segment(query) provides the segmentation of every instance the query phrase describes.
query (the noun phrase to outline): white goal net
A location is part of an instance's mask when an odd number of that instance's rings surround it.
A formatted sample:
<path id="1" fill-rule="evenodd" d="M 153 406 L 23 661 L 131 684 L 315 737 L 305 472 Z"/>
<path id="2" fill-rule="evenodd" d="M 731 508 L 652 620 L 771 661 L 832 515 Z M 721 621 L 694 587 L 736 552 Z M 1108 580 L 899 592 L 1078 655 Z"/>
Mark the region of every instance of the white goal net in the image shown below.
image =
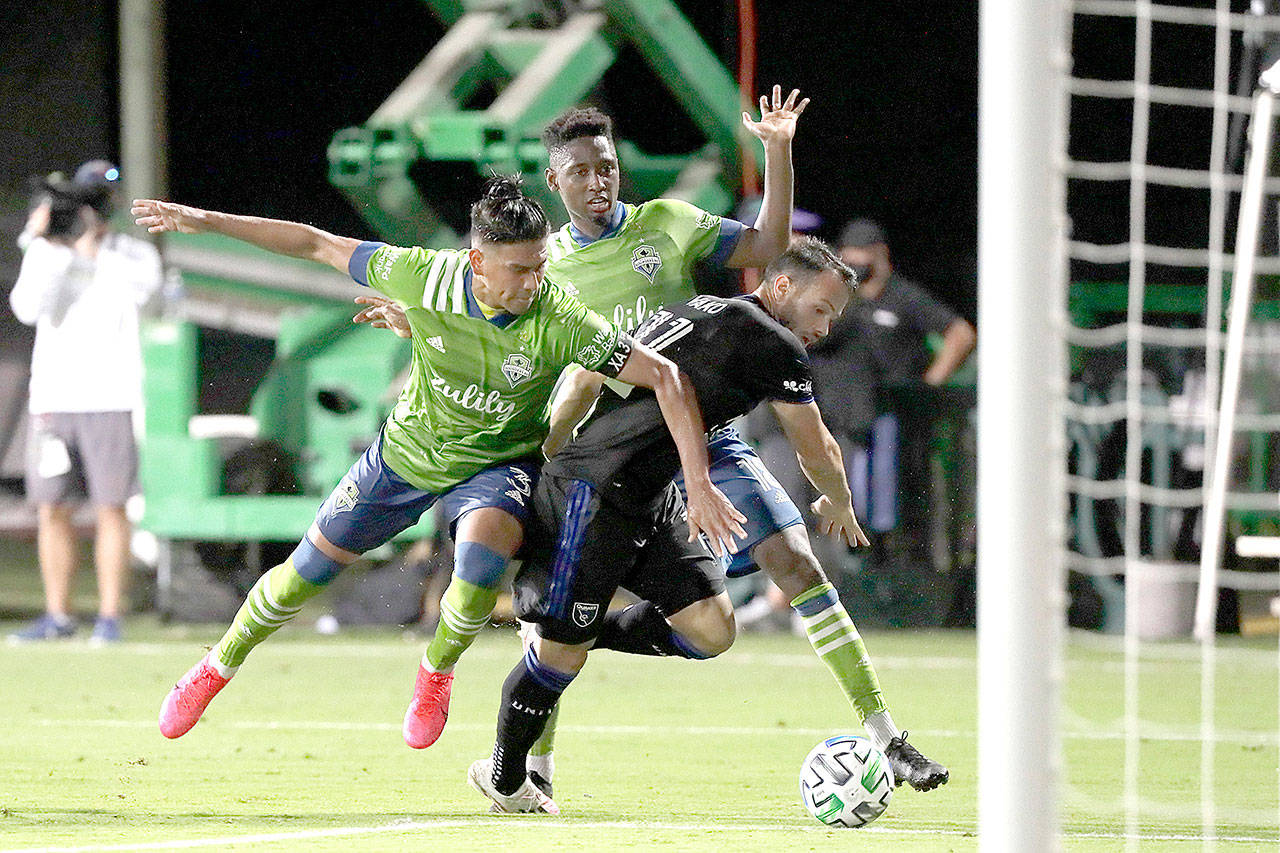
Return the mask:
<path id="1" fill-rule="evenodd" d="M 1119 701 L 1086 709 L 1064 696 L 1063 732 L 1114 739 L 1123 795 L 1112 803 L 1079 802 L 1069 748 L 1062 788 L 1064 810 L 1104 809 L 1122 812 L 1128 848 L 1135 849 L 1159 827 L 1195 816 L 1205 847 L 1233 838 L 1234 826 L 1277 826 L 1276 778 L 1269 779 L 1272 808 L 1236 804 L 1227 750 L 1276 749 L 1275 652 L 1223 640 L 1216 630 L 1275 635 L 1269 603 L 1279 587 L 1275 559 L 1244 559 L 1234 549 L 1237 536 L 1280 531 L 1280 259 L 1277 255 L 1276 197 L 1280 182 L 1259 172 L 1263 214 L 1251 224 L 1241 202 L 1254 91 L 1263 64 L 1280 59 L 1280 17 L 1267 14 L 1266 3 L 1078 1 L 1065 4 L 1064 149 L 1057 152 L 1067 237 L 1058 249 L 1069 287 L 1058 323 L 1068 356 L 1060 409 L 1069 471 L 1064 482 L 1070 520 L 1063 544 L 1065 568 L 1072 573 L 1073 621 L 1100 631 L 1071 642 L 1115 651 L 1123 671 Z M 1238 727 L 1232 715 L 1232 691 L 1269 688 L 1267 733 Z M 1235 336 L 1226 335 L 1226 293 L 1251 280 L 1249 261 L 1258 279 L 1255 298 L 1243 302 Z M 1171 689 L 1161 675 L 1172 660 L 1187 668 Z M 1240 384 L 1222 370 L 1235 357 Z M 1198 601 L 1200 644 L 1191 644 Z M 1219 428 L 1231 439 L 1215 454 Z M 1256 226 L 1258 253 L 1252 254 L 1251 225 Z"/>

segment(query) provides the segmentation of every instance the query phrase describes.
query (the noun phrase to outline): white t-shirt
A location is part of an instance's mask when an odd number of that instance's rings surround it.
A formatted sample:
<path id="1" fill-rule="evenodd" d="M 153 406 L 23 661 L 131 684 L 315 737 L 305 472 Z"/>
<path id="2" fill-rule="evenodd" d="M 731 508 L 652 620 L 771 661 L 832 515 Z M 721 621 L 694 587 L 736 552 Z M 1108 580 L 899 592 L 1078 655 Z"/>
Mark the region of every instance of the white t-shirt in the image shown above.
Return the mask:
<path id="1" fill-rule="evenodd" d="M 163 286 L 161 258 L 152 244 L 121 234 L 109 234 L 103 239 L 96 258 L 83 257 L 67 246 L 38 237 L 27 246 L 19 276 L 9 297 L 12 308 L 19 321 L 36 327 L 28 407 L 32 414 L 62 412 L 132 411 L 141 405 L 141 362 L 139 338 L 139 309 Z"/>

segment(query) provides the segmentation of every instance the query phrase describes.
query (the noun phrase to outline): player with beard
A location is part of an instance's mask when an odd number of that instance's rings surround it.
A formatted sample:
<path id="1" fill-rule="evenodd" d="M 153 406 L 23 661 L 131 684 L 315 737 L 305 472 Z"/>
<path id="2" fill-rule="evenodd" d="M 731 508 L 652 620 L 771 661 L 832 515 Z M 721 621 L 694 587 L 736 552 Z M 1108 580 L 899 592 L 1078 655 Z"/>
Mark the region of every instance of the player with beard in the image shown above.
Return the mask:
<path id="1" fill-rule="evenodd" d="M 798 119 L 808 102 L 794 91 L 784 100 L 777 86 L 770 99 L 761 97 L 759 122 L 743 114 L 744 127 L 763 141 L 766 196 L 752 228 L 671 198 L 631 205 L 619 200 L 621 173 L 609 117 L 594 108 L 572 109 L 548 125 L 542 137 L 548 152 L 547 183 L 560 197 L 571 220 L 548 239 L 549 269 L 573 283 L 583 302 L 626 329 L 640 324 L 663 304 L 683 302 L 695 294 L 691 274 L 696 263 L 764 267 L 785 250 L 791 235 L 792 184 L 791 145 Z M 726 563 L 727 574 L 738 577 L 762 568 L 784 593 L 801 618 L 812 647 L 833 674 L 875 744 L 901 758 L 894 763 L 898 782 L 925 789 L 936 785 L 935 766 L 912 749 L 892 748 L 904 737 L 891 717 L 860 639 L 823 621 L 806 618 L 815 601 L 827 602 L 832 625 L 852 625 L 815 556 L 799 509 L 756 455 L 731 426 L 714 432 L 708 449 L 713 481 L 747 517 L 747 534 Z M 492 608 L 455 577 L 446 593 L 440 627 L 424 655 L 418 688 L 405 718 L 404 735 L 409 745 L 421 748 L 435 742 L 445 726 L 455 664 Z M 563 443 L 599 393 L 599 377 L 584 371 L 565 385 L 556 402 L 546 449 L 549 456 Z M 530 776 L 548 796 L 552 790 L 555 714 L 528 756 Z M 407 332 L 394 305 L 359 318 Z"/>
<path id="2" fill-rule="evenodd" d="M 471 765 L 468 780 L 503 812 L 558 811 L 553 803 L 530 799 L 526 756 L 592 647 L 701 659 L 721 653 L 733 642 L 734 626 L 720 566 L 689 534 L 679 490 L 671 480 L 680 467 L 676 448 L 663 428 L 655 398 L 642 390 L 610 385 L 577 435 L 547 462 L 533 498 L 538 522 L 530 527 L 530 556 L 516 580 L 517 615 L 537 626 L 523 658 L 505 681 L 493 756 Z M 636 330 L 635 338 L 669 357 L 694 386 L 707 423 L 718 427 L 747 412 L 764 399 L 770 401 L 820 497 L 814 505 L 824 531 L 854 545 L 867 543 L 854 514 L 840 454 L 814 403 L 805 344 L 821 339 L 846 305 L 857 280 L 852 271 L 820 241 L 808 239 L 795 244 L 766 269 L 764 283 L 746 298 L 726 299 L 705 295 L 663 308 Z M 859 697 L 885 707 L 862 642 L 829 583 L 793 603 L 828 654 L 847 648 L 860 656 Z M 899 781 L 925 791 L 948 781 L 947 769 L 921 755 L 897 732 L 885 749 Z M 608 603 L 620 587 L 643 601 L 609 614 Z"/>

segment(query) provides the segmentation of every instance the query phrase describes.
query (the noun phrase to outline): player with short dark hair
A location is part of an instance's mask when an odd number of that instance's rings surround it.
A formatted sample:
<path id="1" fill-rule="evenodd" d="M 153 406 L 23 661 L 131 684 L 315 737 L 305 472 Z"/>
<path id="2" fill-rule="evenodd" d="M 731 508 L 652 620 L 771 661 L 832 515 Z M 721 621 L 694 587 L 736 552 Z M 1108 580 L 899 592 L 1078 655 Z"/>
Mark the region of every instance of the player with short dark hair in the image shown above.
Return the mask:
<path id="1" fill-rule="evenodd" d="M 769 266 L 764 280 L 772 282 L 792 268 L 803 269 L 805 255 L 835 257 L 824 243 L 802 243 L 798 253 L 784 252 L 791 237 L 792 174 L 790 146 L 798 118 L 808 102 L 793 91 L 785 101 L 775 86 L 771 100 L 761 97 L 759 122 L 744 114 L 744 126 L 764 142 L 765 192 L 753 228 L 674 199 L 659 199 L 633 206 L 619 200 L 620 170 L 609 117 L 594 107 L 572 109 L 551 123 L 542 136 L 548 151 L 547 185 L 558 193 L 571 220 L 548 240 L 549 268 L 573 283 L 582 301 L 625 328 L 635 327 L 663 305 L 682 302 L 694 295 L 692 268 L 697 263 L 764 267 L 781 259 L 788 268 Z M 709 449 L 712 479 L 747 517 L 747 534 L 726 564 L 733 577 L 762 568 L 786 595 L 804 625 L 813 648 L 836 678 L 875 743 L 898 758 L 919 754 L 893 745 L 904 739 L 889 713 L 863 645 L 814 554 L 799 510 L 749 445 L 730 426 L 713 434 Z M 414 699 L 405 722 L 406 741 L 415 746 L 430 746 L 444 728 L 455 663 L 470 639 L 460 635 L 451 622 L 479 625 L 488 617 L 487 601 L 467 598 L 465 586 L 454 583 L 446 593 L 440 626 L 423 659 L 437 689 Z M 555 403 L 547 454 L 559 447 L 596 398 L 600 385 L 583 375 L 566 382 Z M 528 758 L 531 777 L 545 793 L 551 794 L 555 715 Z M 895 760 L 898 781 L 930 787 L 927 762 Z M 831 621 L 809 618 L 818 602 L 829 603 Z"/>
<path id="2" fill-rule="evenodd" d="M 641 390 L 610 385 L 577 435 L 546 463 L 533 500 L 538 522 L 531 527 L 531 555 L 516 580 L 516 607 L 521 619 L 538 624 L 524 657 L 505 682 L 494 754 L 471 765 L 468 781 L 504 811 L 539 811 L 541 806 L 524 795 L 532 786 L 526 772 L 527 754 L 592 647 L 701 659 L 723 652 L 733 640 L 733 621 L 719 564 L 685 535 L 679 491 L 671 480 L 679 468 L 673 445 L 662 434 L 653 397 Z M 823 423 L 814 401 L 806 345 L 821 339 L 846 305 L 857 278 L 822 242 L 809 238 L 795 245 L 767 268 L 765 281 L 752 295 L 730 300 L 706 295 L 663 308 L 636 330 L 635 337 L 670 357 L 694 386 L 707 422 L 720 427 L 769 399 L 792 440 L 808 477 L 823 494 L 814 505 L 825 531 L 851 544 L 868 544 L 855 517 L 838 447 Z M 830 585 L 823 583 L 795 606 L 823 640 L 856 650 L 865 660 L 865 649 Z M 897 779 L 925 790 L 947 781 L 947 770 L 919 754 L 899 733 L 888 744 Z M 641 597 L 642 601 L 615 613 L 605 612 L 619 586 Z M 883 706 L 876 677 L 864 660 L 863 688 Z"/>
<path id="3" fill-rule="evenodd" d="M 570 284 L 581 300 L 622 328 L 633 328 L 665 303 L 682 301 L 693 295 L 692 269 L 700 261 L 732 266 L 762 266 L 786 249 L 790 235 L 792 180 L 790 142 L 796 119 L 807 103 L 794 90 L 786 100 L 775 86 L 771 103 L 762 97 L 760 120 L 754 121 L 744 113 L 744 125 L 765 142 L 766 199 L 753 227 L 720 217 L 677 199 L 659 199 L 634 206 L 618 200 L 619 171 L 610 118 L 594 108 L 574 109 L 552 122 L 544 135 L 550 163 L 545 175 L 549 187 L 558 192 L 570 215 L 570 222 L 547 240 L 549 268 L 557 279 Z M 421 661 L 426 680 L 421 682 L 404 717 L 404 738 L 411 747 L 426 748 L 436 741 L 446 725 L 455 665 L 491 612 L 495 600 L 475 593 L 456 572 L 444 596 L 440 621 Z M 549 780 L 552 770 L 549 740 L 535 761 L 540 777 Z M 749 544 L 763 535 L 749 530 Z"/>
<path id="4" fill-rule="evenodd" d="M 159 721 L 163 735 L 176 738 L 189 730 L 253 648 L 300 612 L 301 606 L 361 555 L 411 526 L 439 499 L 454 533 L 457 574 L 484 595 L 492 596 L 522 538 L 528 498 L 538 473 L 538 452 L 547 432 L 546 409 L 554 384 L 565 366 L 573 362 L 653 388 L 700 489 L 690 500 L 693 525 L 726 537 L 734 534 L 737 515 L 707 477 L 702 424 L 692 392 L 672 365 L 587 308 L 552 279 L 545 279 L 547 220 L 538 204 L 521 193 L 518 180 L 495 176 L 471 210 L 472 248 L 453 250 L 405 248 L 337 236 L 303 224 L 217 213 L 153 200 L 134 201 L 133 215 L 152 231 L 217 232 L 279 253 L 325 263 L 395 300 L 406 313 L 414 345 L 411 375 L 381 433 L 322 505 L 311 528 L 289 558 L 260 578 L 218 645 L 180 680 L 163 704 Z"/>

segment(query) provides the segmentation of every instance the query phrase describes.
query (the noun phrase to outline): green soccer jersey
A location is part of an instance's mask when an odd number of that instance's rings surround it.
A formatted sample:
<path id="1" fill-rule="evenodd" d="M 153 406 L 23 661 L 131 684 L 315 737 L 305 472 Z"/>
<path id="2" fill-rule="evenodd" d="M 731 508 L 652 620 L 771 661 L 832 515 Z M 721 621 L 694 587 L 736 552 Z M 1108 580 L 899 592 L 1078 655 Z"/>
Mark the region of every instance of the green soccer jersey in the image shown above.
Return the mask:
<path id="1" fill-rule="evenodd" d="M 571 362 L 615 374 L 623 359 L 613 359 L 613 371 L 607 369 L 614 353 L 628 349 L 617 327 L 589 309 L 548 276 L 529 310 L 524 315 L 484 319 L 471 292 L 467 250 L 436 250 L 365 243 L 353 262 L 355 277 L 402 305 L 412 328 L 412 360 L 410 376 L 386 424 L 382 449 L 383 460 L 398 474 L 418 488 L 438 494 L 496 463 L 537 454 L 547 433 L 549 397 L 559 374 Z"/>
<path id="2" fill-rule="evenodd" d="M 722 262 L 732 250 L 743 228 L 740 223 L 707 212 L 685 202 L 671 199 L 657 199 L 637 206 L 619 203 L 613 222 L 599 238 L 588 242 L 568 223 L 548 239 L 549 272 L 562 282 L 571 282 L 577 296 L 589 307 L 610 319 L 622 330 L 634 329 L 664 304 L 683 302 L 695 295 L 691 271 L 696 262 L 711 255 Z"/>

